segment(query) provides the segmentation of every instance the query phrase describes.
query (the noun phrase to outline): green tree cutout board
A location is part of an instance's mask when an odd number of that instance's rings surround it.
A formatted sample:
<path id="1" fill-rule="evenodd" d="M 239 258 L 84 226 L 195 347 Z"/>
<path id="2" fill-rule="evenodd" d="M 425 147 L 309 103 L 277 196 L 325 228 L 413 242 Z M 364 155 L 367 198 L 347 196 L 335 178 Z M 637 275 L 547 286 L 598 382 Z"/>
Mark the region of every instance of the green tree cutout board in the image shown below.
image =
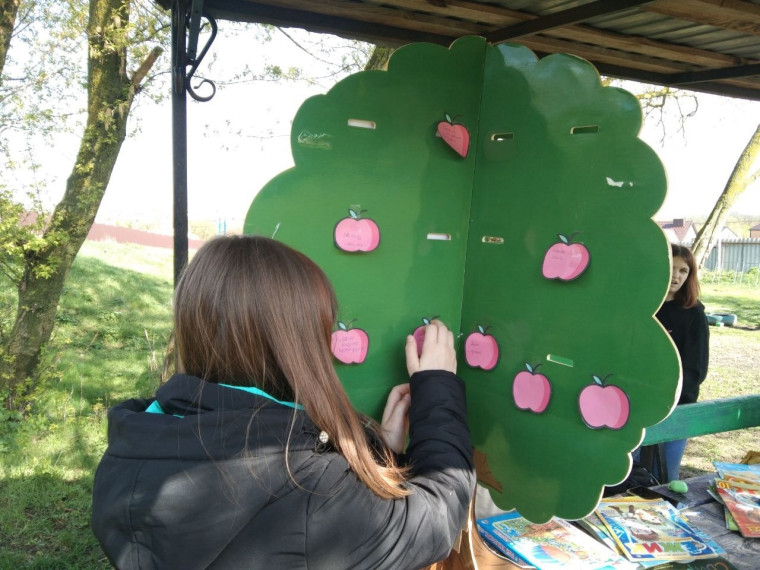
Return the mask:
<path id="1" fill-rule="evenodd" d="M 478 474 L 502 509 L 516 508 L 531 521 L 544 522 L 554 515 L 567 519 L 582 518 L 596 506 L 605 485 L 622 481 L 630 467 L 630 451 L 639 444 L 645 428 L 662 420 L 674 406 L 679 390 L 680 364 L 668 335 L 653 317 L 668 287 L 670 265 L 667 240 L 651 218 L 665 197 L 665 173 L 655 153 L 637 137 L 642 121 L 637 99 L 621 89 L 601 86 L 597 72 L 588 62 L 568 55 L 551 55 L 539 61 L 529 49 L 516 45 L 491 46 L 478 36 L 458 40 L 448 49 L 430 44 L 412 44 L 395 52 L 387 71 L 365 71 L 344 79 L 326 94 L 307 99 L 294 118 L 291 140 L 295 166 L 272 179 L 254 199 L 245 223 L 245 233 L 273 236 L 308 254 L 325 269 L 336 289 L 341 309 L 333 343 L 337 370 L 356 407 L 379 418 L 390 387 L 405 380 L 404 338 L 431 317 L 439 317 L 458 334 L 459 373 L 466 383 L 471 431 L 480 463 Z"/>

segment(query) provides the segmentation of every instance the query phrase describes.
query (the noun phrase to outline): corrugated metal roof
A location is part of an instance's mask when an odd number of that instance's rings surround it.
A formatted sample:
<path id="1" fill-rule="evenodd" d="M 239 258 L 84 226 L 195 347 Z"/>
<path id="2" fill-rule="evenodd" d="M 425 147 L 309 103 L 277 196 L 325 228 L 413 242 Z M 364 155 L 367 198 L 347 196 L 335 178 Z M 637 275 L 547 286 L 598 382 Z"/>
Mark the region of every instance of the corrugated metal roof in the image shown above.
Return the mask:
<path id="1" fill-rule="evenodd" d="M 760 0 L 575 0 L 502 0 L 498 1 L 454 0 L 179 0 L 189 11 L 194 8 L 215 19 L 258 22 L 297 27 L 394 46 L 416 41 L 426 41 L 447 45 L 460 36 L 478 34 L 493 42 L 514 41 L 525 44 L 540 55 L 557 52 L 572 53 L 588 60 L 606 75 L 721 94 L 760 100 Z M 155 0 L 164 7 L 170 9 L 173 0 Z"/>

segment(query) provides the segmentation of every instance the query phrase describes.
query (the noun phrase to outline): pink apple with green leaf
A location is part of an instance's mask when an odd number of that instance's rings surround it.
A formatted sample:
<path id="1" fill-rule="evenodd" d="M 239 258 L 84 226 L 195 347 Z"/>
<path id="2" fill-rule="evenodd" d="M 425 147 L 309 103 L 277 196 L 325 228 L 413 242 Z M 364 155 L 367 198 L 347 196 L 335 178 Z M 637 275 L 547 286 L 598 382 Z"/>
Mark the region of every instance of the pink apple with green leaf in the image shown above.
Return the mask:
<path id="1" fill-rule="evenodd" d="M 352 320 L 348 324 L 338 321 L 338 330 L 334 331 L 331 336 L 331 351 L 337 360 L 346 364 L 358 364 L 364 362 L 367 354 L 369 343 L 369 339 L 368 334 L 364 330 L 357 328 L 351 328 Z"/>
<path id="2" fill-rule="evenodd" d="M 461 156 L 466 157 L 468 153 L 470 140 L 469 132 L 463 124 L 454 123 L 452 118 L 447 114 L 445 114 L 445 120 L 438 123 L 437 128 L 437 132 L 445 142 Z"/>
<path id="3" fill-rule="evenodd" d="M 350 252 L 368 252 L 377 248 L 380 241 L 380 231 L 376 223 L 371 219 L 361 217 L 365 210 L 349 208 L 349 217 L 341 219 L 336 225 L 334 232 L 334 242 L 339 249 Z"/>
<path id="4" fill-rule="evenodd" d="M 488 371 L 492 369 L 496 366 L 499 356 L 499 349 L 495 338 L 491 335 L 487 334 L 488 327 L 484 328 L 480 325 L 477 325 L 478 331 L 469 334 L 465 342 L 465 358 L 468 365 L 477 368 L 481 368 Z"/>
<path id="5" fill-rule="evenodd" d="M 628 396 L 624 390 L 617 386 L 604 384 L 610 375 L 603 379 L 592 374 L 593 382 L 582 389 L 579 398 L 579 407 L 582 418 L 587 425 L 594 429 L 606 427 L 612 429 L 620 429 L 628 422 L 630 411 L 630 404 Z"/>
<path id="6" fill-rule="evenodd" d="M 526 370 L 521 371 L 514 377 L 512 389 L 514 402 L 519 409 L 529 410 L 535 413 L 542 413 L 548 405 L 551 394 L 551 384 L 546 376 L 536 372 L 540 365 L 532 366 L 526 362 Z"/>
<path id="7" fill-rule="evenodd" d="M 573 243 L 570 241 L 576 234 L 574 233 L 570 238 L 558 233 L 559 242 L 552 245 L 547 251 L 544 257 L 542 269 L 543 276 L 549 279 L 559 279 L 564 281 L 568 281 L 576 278 L 585 271 L 589 263 L 590 258 L 590 254 L 586 246 L 581 243 Z"/>

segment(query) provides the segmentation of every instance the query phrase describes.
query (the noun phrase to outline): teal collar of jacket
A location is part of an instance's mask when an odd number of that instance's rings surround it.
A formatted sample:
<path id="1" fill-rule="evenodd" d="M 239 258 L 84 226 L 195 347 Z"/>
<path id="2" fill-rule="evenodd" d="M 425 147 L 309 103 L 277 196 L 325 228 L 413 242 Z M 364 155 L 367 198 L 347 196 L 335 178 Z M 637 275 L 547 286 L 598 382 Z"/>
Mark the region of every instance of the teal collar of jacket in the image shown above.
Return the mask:
<path id="1" fill-rule="evenodd" d="M 224 384 L 217 384 L 220 386 L 233 389 L 241 390 L 253 395 L 264 397 L 278 404 L 298 410 L 304 410 L 303 406 L 297 403 L 281 401 L 260 389 L 255 387 L 239 386 Z M 166 413 L 157 400 L 154 400 L 145 410 L 146 413 L 153 413 L 164 414 Z M 174 416 L 181 418 L 185 416 L 175 413 Z"/>

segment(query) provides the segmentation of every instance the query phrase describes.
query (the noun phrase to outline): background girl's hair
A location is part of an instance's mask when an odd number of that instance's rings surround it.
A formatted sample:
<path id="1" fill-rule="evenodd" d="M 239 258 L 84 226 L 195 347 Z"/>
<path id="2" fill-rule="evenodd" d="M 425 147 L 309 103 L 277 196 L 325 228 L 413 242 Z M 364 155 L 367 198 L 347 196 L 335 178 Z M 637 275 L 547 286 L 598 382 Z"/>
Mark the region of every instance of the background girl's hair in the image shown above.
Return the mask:
<path id="1" fill-rule="evenodd" d="M 698 273 L 695 260 L 692 253 L 689 248 L 679 245 L 671 244 L 672 257 L 681 257 L 686 263 L 689 268 L 689 273 L 683 285 L 675 295 L 674 300 L 680 305 L 685 308 L 689 308 L 693 307 L 697 304 L 700 292 Z"/>
<path id="2" fill-rule="evenodd" d="M 300 403 L 318 428 L 327 432 L 333 445 L 344 456 L 352 470 L 376 494 L 384 498 L 398 498 L 409 494 L 403 486 L 408 471 L 397 466 L 393 452 L 383 445 L 379 451 L 369 441 L 360 416 L 350 403 L 333 367 L 330 340 L 337 313 L 336 296 L 325 273 L 307 256 L 279 242 L 261 236 L 225 236 L 211 240 L 198 251 L 177 285 L 174 302 L 174 323 L 180 371 L 216 383 L 258 387 L 279 400 Z"/>

